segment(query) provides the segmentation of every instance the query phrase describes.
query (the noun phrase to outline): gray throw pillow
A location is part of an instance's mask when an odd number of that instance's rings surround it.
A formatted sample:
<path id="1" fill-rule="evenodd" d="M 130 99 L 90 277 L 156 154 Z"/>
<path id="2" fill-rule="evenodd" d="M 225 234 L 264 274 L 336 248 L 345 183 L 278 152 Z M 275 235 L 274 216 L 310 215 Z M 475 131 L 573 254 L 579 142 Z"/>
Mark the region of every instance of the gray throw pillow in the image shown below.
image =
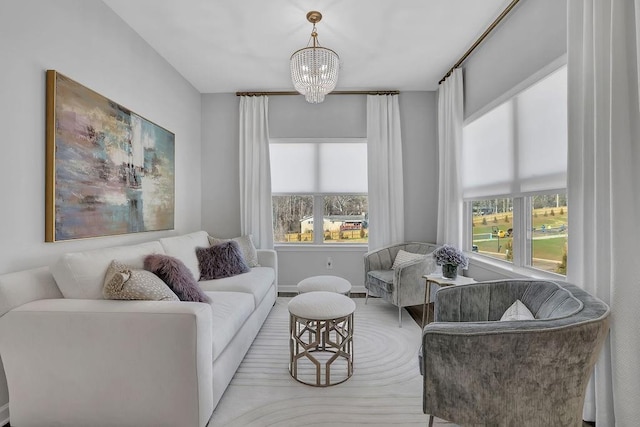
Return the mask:
<path id="1" fill-rule="evenodd" d="M 209 236 L 209 242 L 211 246 L 217 245 L 224 242 L 233 241 L 237 242 L 246 262 L 249 267 L 255 267 L 259 266 L 258 262 L 257 251 L 252 238 L 252 235 L 245 235 L 247 236 L 242 236 L 231 239 L 227 239 L 217 238 Z"/>
<path id="2" fill-rule="evenodd" d="M 109 265 L 105 277 L 103 292 L 104 299 L 124 300 L 143 300 L 166 301 L 179 301 L 179 299 L 161 279 L 149 271 L 132 269 L 131 267 L 115 260 Z"/>

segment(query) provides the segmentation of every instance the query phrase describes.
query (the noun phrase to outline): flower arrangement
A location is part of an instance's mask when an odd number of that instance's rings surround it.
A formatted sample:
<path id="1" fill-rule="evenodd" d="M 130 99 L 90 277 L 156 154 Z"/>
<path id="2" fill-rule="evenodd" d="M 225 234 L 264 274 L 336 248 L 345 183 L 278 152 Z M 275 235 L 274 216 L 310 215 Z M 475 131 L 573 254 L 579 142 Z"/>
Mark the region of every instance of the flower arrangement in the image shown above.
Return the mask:
<path id="1" fill-rule="evenodd" d="M 457 267 L 462 266 L 465 270 L 468 266 L 468 259 L 463 252 L 453 246 L 445 244 L 441 247 L 437 249 L 432 253 L 438 265 L 452 265 Z"/>

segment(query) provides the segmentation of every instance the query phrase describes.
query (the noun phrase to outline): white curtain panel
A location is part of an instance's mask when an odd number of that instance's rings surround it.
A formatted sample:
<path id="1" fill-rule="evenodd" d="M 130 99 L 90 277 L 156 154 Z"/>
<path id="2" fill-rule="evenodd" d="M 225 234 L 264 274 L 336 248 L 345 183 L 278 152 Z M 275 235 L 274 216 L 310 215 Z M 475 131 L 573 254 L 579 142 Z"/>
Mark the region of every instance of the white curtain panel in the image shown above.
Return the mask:
<path id="1" fill-rule="evenodd" d="M 570 230 L 567 279 L 607 302 L 612 310 L 610 334 L 596 366 L 585 404 L 584 418 L 601 427 L 638 425 L 640 418 L 640 340 L 637 323 L 638 304 L 640 300 L 640 277 L 637 266 L 640 241 L 640 111 L 638 87 L 639 75 L 640 0 L 568 0 L 568 92 L 569 100 L 568 209 Z"/>
<path id="2" fill-rule="evenodd" d="M 439 192 L 437 238 L 437 244 L 449 244 L 461 248 L 463 243 L 461 230 L 463 217 L 461 179 L 461 156 L 463 121 L 463 83 L 462 70 L 458 68 L 441 84 L 438 90 L 438 126 L 439 148 Z"/>
<path id="3" fill-rule="evenodd" d="M 367 95 L 368 185 L 369 223 L 369 249 L 373 250 L 404 241 L 404 213 L 402 147 L 398 95 Z"/>
<path id="4" fill-rule="evenodd" d="M 241 96 L 240 100 L 239 139 L 240 201 L 241 229 L 242 236 L 252 234 L 255 246 L 264 249 L 273 249 L 273 231 L 271 191 L 268 118 L 268 98 L 264 96 Z"/>

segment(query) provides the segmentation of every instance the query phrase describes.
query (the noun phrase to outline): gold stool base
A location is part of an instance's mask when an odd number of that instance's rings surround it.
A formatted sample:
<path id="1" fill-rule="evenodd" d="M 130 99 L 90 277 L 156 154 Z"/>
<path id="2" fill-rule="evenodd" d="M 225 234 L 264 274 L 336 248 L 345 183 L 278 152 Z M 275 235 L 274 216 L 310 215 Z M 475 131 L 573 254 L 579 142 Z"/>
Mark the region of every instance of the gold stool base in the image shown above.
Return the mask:
<path id="1" fill-rule="evenodd" d="M 289 372 L 294 379 L 304 384 L 319 387 L 326 387 L 342 383 L 351 377 L 353 373 L 353 312 L 347 316 L 335 319 L 325 320 L 306 319 L 290 314 L 290 355 Z"/>

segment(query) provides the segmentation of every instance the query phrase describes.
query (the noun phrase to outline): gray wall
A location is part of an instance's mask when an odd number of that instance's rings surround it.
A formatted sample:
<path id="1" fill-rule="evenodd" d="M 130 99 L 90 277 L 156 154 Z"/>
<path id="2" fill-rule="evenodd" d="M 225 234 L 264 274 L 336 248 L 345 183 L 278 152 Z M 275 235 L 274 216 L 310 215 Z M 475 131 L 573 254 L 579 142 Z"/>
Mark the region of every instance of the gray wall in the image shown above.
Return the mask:
<path id="1" fill-rule="evenodd" d="M 208 94 L 202 96 L 202 185 L 203 189 L 202 208 L 202 228 L 220 237 L 232 237 L 240 234 L 238 187 L 238 98 L 231 94 Z M 434 92 L 402 92 L 399 97 L 402 126 L 405 192 L 405 235 L 407 240 L 435 241 L 436 231 L 438 159 L 437 147 L 436 97 Z M 366 96 L 328 96 L 322 104 L 308 104 L 302 96 L 274 96 L 269 98 L 269 128 L 271 137 L 366 137 Z M 292 290 L 301 278 L 319 274 L 335 274 L 345 277 L 358 287 L 363 287 L 363 255 L 367 248 L 348 247 L 332 248 L 302 248 L 279 247 L 279 284 L 282 291 Z M 329 271 L 325 266 L 327 256 L 333 257 L 334 269 Z"/>
<path id="2" fill-rule="evenodd" d="M 203 94 L 202 99 L 202 149 L 201 153 L 202 221 L 202 229 L 217 237 L 234 237 L 240 234 L 239 161 L 239 107 L 238 98 L 233 94 Z"/>
<path id="3" fill-rule="evenodd" d="M 463 65 L 465 98 L 465 118 L 470 116 L 545 66 L 566 53 L 567 11 L 567 0 L 536 0 L 521 2 L 470 57 Z"/>
<path id="4" fill-rule="evenodd" d="M 110 9 L 100 0 L 9 0 L 0 4 L 0 52 L 2 59 L 0 84 L 2 129 L 0 167 L 0 274 L 52 263 L 61 253 L 149 240 L 165 235 L 198 230 L 201 222 L 200 183 L 200 94 Z M 56 243 L 44 243 L 45 195 L 45 73 L 46 69 L 54 69 L 173 132 L 176 136 L 176 199 L 175 232 L 138 233 L 125 236 Z"/>
<path id="5" fill-rule="evenodd" d="M 145 42 L 100 0 L 3 0 L 0 6 L 0 55 L 2 62 L 0 69 L 0 115 L 2 126 L 0 165 L 0 274 L 52 263 L 62 253 L 150 240 L 167 235 L 199 230 L 201 221 L 200 184 L 200 94 Z M 174 232 L 139 233 L 125 236 L 56 243 L 44 243 L 45 195 L 45 73 L 46 69 L 54 69 L 171 131 L 176 134 L 176 211 Z M 8 416 L 8 394 L 0 363 L 0 425 Z"/>

